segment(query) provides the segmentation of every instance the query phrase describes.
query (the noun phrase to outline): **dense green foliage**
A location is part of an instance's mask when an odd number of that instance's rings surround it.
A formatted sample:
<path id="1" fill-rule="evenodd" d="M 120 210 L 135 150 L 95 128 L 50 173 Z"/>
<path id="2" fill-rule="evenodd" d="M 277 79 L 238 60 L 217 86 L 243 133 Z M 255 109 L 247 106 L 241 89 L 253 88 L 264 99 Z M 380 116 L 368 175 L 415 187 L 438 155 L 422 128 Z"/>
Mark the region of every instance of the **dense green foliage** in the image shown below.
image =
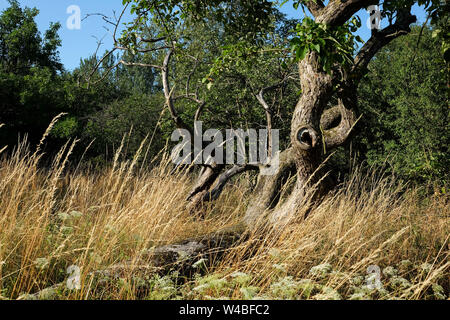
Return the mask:
<path id="1" fill-rule="evenodd" d="M 64 100 L 62 78 L 56 74 L 62 71 L 62 66 L 59 61 L 57 49 L 60 44 L 58 34 L 59 24 L 51 24 L 43 38 L 38 30 L 34 19 L 38 13 L 38 9 L 21 9 L 17 1 L 9 1 L 11 6 L 0 15 L 0 88 L 1 122 L 5 124 L 6 128 L 0 132 L 0 136 L 3 144 L 12 144 L 17 140 L 17 133 L 30 133 L 30 139 L 33 140 L 33 133 L 41 131 L 49 124 L 54 113 L 60 112 L 60 108 Z"/>
<path id="2" fill-rule="evenodd" d="M 443 179 L 448 179 L 450 165 L 449 160 L 449 148 L 450 139 L 448 97 L 446 88 L 447 84 L 447 67 L 439 48 L 439 39 L 432 37 L 433 29 L 414 27 L 411 34 L 397 40 L 379 52 L 369 67 L 370 71 L 360 86 L 360 106 L 363 113 L 361 139 L 355 139 L 355 143 L 370 163 L 381 164 L 386 161 L 390 164 L 392 171 L 404 178 L 413 178 L 418 181 Z"/>
<path id="3" fill-rule="evenodd" d="M 343 64 L 354 54 L 353 49 L 358 38 L 352 34 L 361 22 L 356 18 L 341 28 L 333 29 L 333 38 L 328 37 L 329 30 L 306 19 L 300 24 L 287 18 L 265 1 L 258 1 L 257 10 L 263 12 L 256 25 L 247 23 L 255 17 L 251 1 L 227 2 L 213 10 L 215 2 L 197 1 L 173 1 L 160 2 L 149 13 L 175 18 L 169 26 L 156 19 L 149 26 L 126 30 L 120 44 L 133 46 L 140 36 L 156 37 L 163 36 L 179 39 L 174 57 L 170 65 L 170 81 L 174 89 L 173 95 L 177 109 L 185 122 L 192 121 L 199 104 L 187 94 L 195 92 L 198 99 L 207 102 L 199 118 L 207 128 L 263 128 L 266 124 L 266 116 L 255 96 L 262 88 L 282 83 L 264 96 L 273 110 L 273 127 L 281 130 L 282 148 L 289 143 L 290 118 L 300 93 L 295 64 L 288 49 L 293 49 L 297 59 L 302 59 L 308 50 L 330 53 L 323 55 L 325 70 L 337 59 Z M 71 72 L 65 71 L 58 58 L 58 24 L 52 24 L 42 37 L 33 19 L 39 14 L 37 9 L 22 9 L 16 1 L 10 0 L 10 7 L 0 14 L 0 122 L 6 125 L 0 129 L 0 146 L 8 145 L 11 150 L 21 135 L 28 134 L 31 144 L 37 143 L 53 117 L 62 112 L 68 113 L 55 126 L 47 143 L 49 153 L 69 139 L 80 139 L 75 155 L 79 158 L 90 145 L 84 159 L 99 161 L 109 160 L 127 133 L 132 132 L 127 142 L 127 155 L 131 156 L 147 136 L 151 158 L 161 150 L 175 127 L 165 105 L 160 72 L 152 68 L 119 66 L 112 69 L 119 59 L 161 66 L 165 53 L 158 50 L 138 51 L 109 56 L 95 69 L 100 58 L 95 56 L 81 62 L 79 67 Z M 449 164 L 448 157 L 449 132 L 448 127 L 448 64 L 444 61 L 447 23 L 442 12 L 435 11 L 437 20 L 423 28 L 415 27 L 410 35 L 399 38 L 380 52 L 369 66 L 370 73 L 363 79 L 359 89 L 361 119 L 358 134 L 351 146 L 357 160 L 379 165 L 387 161 L 394 172 L 405 178 L 421 182 L 431 180 L 448 181 Z M 146 1 L 123 1 L 132 3 L 134 12 L 145 10 Z M 344 170 L 350 157 L 342 151 L 337 170 Z M 159 45 L 150 43 L 146 48 L 151 49 Z"/>

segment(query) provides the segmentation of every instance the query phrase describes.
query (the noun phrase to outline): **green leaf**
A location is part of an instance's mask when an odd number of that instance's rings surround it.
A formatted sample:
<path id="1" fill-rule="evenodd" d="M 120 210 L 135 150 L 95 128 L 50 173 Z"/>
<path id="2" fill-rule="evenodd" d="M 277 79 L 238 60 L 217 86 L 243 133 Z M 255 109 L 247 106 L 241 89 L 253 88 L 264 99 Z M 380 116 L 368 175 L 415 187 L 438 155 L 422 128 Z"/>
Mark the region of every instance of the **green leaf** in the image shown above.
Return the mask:
<path id="1" fill-rule="evenodd" d="M 303 46 L 304 47 L 299 47 L 296 52 L 296 58 L 300 61 L 304 59 L 309 51 L 309 49 L 307 47 Z"/>
<path id="2" fill-rule="evenodd" d="M 446 49 L 444 52 L 444 58 L 446 62 L 450 62 L 450 49 Z"/>
<path id="3" fill-rule="evenodd" d="M 318 44 L 312 44 L 311 46 L 313 50 L 319 53 L 320 53 L 320 45 Z"/>

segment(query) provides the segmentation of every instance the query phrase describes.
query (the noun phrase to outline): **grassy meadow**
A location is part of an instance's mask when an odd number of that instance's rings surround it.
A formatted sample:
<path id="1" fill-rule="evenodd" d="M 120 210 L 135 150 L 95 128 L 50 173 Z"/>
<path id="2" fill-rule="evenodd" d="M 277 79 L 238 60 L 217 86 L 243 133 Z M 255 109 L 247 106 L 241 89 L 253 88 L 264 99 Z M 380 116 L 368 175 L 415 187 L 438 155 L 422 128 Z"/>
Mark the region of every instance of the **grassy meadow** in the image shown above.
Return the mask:
<path id="1" fill-rule="evenodd" d="M 193 265 L 199 272 L 190 278 L 184 278 L 175 270 L 162 274 L 141 271 L 149 249 L 231 226 L 245 214 L 251 187 L 251 174 L 244 175 L 229 184 L 219 200 L 202 208 L 206 214 L 204 220 L 194 216 L 185 209 L 185 198 L 193 184 L 195 176 L 174 170 L 165 156 L 151 170 L 142 166 L 145 148 L 141 149 L 133 160 L 120 162 L 118 149 L 115 163 L 103 170 L 86 170 L 69 161 L 73 144 L 67 143 L 47 170 L 39 167 L 41 152 L 31 153 L 23 142 L 11 155 L 2 157 L 0 164 L 0 299 L 385 299 L 448 299 L 450 286 L 450 262 L 449 255 L 450 207 L 448 194 L 443 190 L 425 193 L 424 189 L 401 186 L 391 177 L 355 169 L 349 180 L 332 193 L 304 220 L 291 223 L 282 230 L 274 230 L 263 236 L 254 234 L 228 252 L 210 268 L 201 259 Z M 139 272 L 131 271 L 117 278 L 95 272 L 125 261 L 135 262 Z M 65 284 L 69 276 L 67 268 L 74 265 L 80 269 L 80 288 L 71 290 Z M 370 267 L 379 269 L 379 274 L 367 272 Z"/>

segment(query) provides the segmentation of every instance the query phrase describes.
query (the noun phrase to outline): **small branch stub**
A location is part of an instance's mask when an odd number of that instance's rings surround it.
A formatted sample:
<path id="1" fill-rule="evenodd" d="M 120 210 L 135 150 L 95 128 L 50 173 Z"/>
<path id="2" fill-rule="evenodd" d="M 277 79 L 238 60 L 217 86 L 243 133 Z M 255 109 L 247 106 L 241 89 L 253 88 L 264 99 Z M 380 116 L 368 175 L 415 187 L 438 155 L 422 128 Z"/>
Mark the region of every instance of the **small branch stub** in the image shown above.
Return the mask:
<path id="1" fill-rule="evenodd" d="M 319 141 L 320 141 L 319 136 L 316 130 L 310 126 L 302 126 L 297 132 L 296 137 L 299 147 L 303 150 L 307 151 L 312 149 L 316 147 Z"/>

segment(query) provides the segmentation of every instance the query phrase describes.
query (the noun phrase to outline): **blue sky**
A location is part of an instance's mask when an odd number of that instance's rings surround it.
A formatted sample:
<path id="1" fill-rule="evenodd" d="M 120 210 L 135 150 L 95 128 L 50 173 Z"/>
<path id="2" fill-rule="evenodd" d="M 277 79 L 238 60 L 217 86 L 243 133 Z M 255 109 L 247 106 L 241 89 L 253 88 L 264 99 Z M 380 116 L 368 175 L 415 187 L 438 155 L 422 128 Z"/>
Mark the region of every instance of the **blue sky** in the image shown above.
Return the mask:
<path id="1" fill-rule="evenodd" d="M 97 47 L 97 39 L 103 39 L 103 45 L 100 50 L 100 54 L 112 46 L 112 36 L 105 28 L 107 25 L 100 16 L 91 16 L 83 20 L 79 30 L 71 30 L 67 28 L 66 22 L 70 15 L 67 12 L 67 8 L 72 5 L 77 5 L 81 10 L 81 18 L 86 17 L 86 14 L 101 13 L 111 17 L 114 10 L 118 16 L 122 10 L 122 0 L 19 0 L 20 6 L 36 7 L 41 11 L 36 20 L 39 28 L 42 32 L 48 28 L 50 22 L 60 22 L 62 26 L 60 32 L 60 36 L 62 40 L 62 45 L 60 49 L 59 48 L 61 60 L 67 70 L 72 70 L 79 65 L 80 59 L 85 58 L 93 54 Z M 369 15 L 364 11 L 359 12 L 363 25 L 359 33 L 365 41 L 369 37 L 370 32 L 365 23 Z M 294 18 L 302 16 L 301 10 L 295 10 L 289 2 L 282 7 L 282 11 L 290 17 Z M 425 22 L 425 13 L 423 9 L 415 6 L 414 13 L 418 16 L 419 22 Z M 0 12 L 8 7 L 8 0 L 0 0 Z M 130 19 L 130 15 L 125 15 L 124 20 Z"/>

